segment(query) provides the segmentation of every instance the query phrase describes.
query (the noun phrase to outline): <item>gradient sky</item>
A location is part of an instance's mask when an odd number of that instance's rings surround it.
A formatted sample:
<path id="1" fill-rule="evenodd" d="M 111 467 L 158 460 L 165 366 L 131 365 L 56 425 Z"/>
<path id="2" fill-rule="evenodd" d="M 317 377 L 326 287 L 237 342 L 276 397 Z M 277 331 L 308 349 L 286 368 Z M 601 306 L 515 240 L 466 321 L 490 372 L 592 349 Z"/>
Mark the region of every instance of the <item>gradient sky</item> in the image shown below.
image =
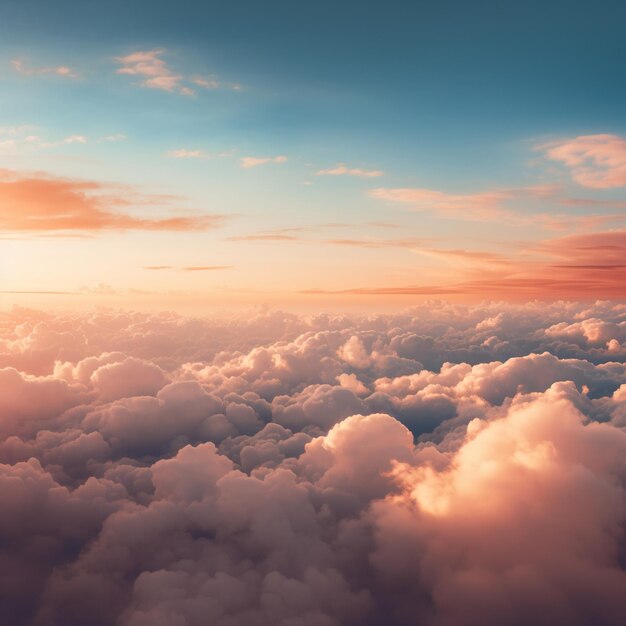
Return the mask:
<path id="1" fill-rule="evenodd" d="M 299 2 L 58 2 L 0 0 L 0 303 L 64 307 L 102 305 L 188 309 L 256 304 L 302 307 L 404 306 L 431 297 L 455 300 L 624 297 L 626 274 L 626 82 L 624 78 L 626 5 L 621 2 L 496 2 Z"/>

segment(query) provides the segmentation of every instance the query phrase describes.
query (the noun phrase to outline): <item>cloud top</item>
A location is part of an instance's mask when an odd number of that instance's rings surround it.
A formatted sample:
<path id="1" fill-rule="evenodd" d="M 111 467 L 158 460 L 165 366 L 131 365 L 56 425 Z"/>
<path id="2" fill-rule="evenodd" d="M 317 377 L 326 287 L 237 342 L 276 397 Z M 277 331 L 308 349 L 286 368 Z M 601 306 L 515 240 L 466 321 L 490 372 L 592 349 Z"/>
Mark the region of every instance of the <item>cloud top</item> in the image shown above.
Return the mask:
<path id="1" fill-rule="evenodd" d="M 466 306 L 428 303 L 388 316 L 297 315 L 267 310 L 210 319 L 187 319 L 168 312 L 149 314 L 108 310 L 60 314 L 23 309 L 0 312 L 0 494 L 3 505 L 0 527 L 3 544 L 0 621 L 11 626 L 142 626 L 160 624 L 239 626 L 250 625 L 406 626 L 417 623 L 433 626 L 620 625 L 626 608 L 626 575 L 623 568 L 626 467 L 626 307 L 600 300 L 592 305 L 576 303 Z"/>

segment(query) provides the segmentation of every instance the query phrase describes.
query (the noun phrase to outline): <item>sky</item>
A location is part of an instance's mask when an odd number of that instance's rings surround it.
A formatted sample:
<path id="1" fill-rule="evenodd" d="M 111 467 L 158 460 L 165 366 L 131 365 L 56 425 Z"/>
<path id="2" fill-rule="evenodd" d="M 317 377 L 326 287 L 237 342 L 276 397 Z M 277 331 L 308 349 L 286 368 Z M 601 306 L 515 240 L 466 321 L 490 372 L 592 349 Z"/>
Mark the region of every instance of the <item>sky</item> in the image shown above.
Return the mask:
<path id="1" fill-rule="evenodd" d="M 300 309 L 396 308 L 433 298 L 453 301 L 623 298 L 626 275 L 626 140 L 623 24 L 626 6 L 619 2 L 582 3 L 420 2 L 228 2 L 45 2 L 0 1 L 0 304 L 66 308 L 99 305 L 198 311 L 258 304 Z"/>

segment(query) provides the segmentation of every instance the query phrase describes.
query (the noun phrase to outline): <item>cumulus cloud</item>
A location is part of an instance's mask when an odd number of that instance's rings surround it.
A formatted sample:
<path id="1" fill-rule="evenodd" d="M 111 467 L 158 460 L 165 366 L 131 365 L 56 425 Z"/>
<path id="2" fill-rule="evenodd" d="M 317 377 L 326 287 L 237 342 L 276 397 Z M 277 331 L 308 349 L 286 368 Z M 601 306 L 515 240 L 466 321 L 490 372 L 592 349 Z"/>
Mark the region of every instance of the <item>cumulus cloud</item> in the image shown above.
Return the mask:
<path id="1" fill-rule="evenodd" d="M 626 505 L 626 368 L 624 358 L 626 306 L 609 302 L 463 306 L 432 302 L 389 315 L 297 315 L 259 309 L 238 316 L 190 319 L 173 314 L 106 311 L 55 314 L 18 308 L 0 312 L 0 492 L 3 505 L 0 533 L 5 550 L 0 558 L 0 622 L 12 626 L 206 626 L 319 626 L 430 626 L 621 625 L 626 607 L 625 539 Z"/>

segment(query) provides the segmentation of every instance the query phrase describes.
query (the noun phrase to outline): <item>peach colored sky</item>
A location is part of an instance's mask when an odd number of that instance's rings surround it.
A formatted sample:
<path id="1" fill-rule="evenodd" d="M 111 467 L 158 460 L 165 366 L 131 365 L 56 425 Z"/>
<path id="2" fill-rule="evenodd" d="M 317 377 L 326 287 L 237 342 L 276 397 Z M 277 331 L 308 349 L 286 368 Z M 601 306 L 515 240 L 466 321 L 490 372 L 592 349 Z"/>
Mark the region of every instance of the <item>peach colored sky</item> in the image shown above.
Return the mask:
<path id="1" fill-rule="evenodd" d="M 372 128 L 344 126 L 347 142 L 291 126 L 281 117 L 263 120 L 269 89 L 215 71 L 204 55 L 192 60 L 186 50 L 162 46 L 111 47 L 77 61 L 57 48 L 50 65 L 8 49 L 1 76 L 9 104 L 0 114 L 0 304 L 68 308 L 98 305 L 193 310 L 264 304 L 298 308 L 394 308 L 437 297 L 454 301 L 623 298 L 626 261 L 626 140 L 619 130 L 589 133 L 582 122 L 565 132 L 546 133 L 545 127 L 489 134 L 464 161 L 455 156 L 469 141 L 468 137 L 417 139 L 409 149 L 401 147 L 398 126 L 391 116 L 381 130 L 390 139 L 366 146 Z M 272 105 L 289 107 L 289 80 L 283 77 Z M 325 128 L 330 104 L 325 102 L 314 123 Z M 401 162 L 393 156 L 397 145 L 407 153 Z M 70 118 L 62 114 L 64 106 L 75 112 Z"/>

